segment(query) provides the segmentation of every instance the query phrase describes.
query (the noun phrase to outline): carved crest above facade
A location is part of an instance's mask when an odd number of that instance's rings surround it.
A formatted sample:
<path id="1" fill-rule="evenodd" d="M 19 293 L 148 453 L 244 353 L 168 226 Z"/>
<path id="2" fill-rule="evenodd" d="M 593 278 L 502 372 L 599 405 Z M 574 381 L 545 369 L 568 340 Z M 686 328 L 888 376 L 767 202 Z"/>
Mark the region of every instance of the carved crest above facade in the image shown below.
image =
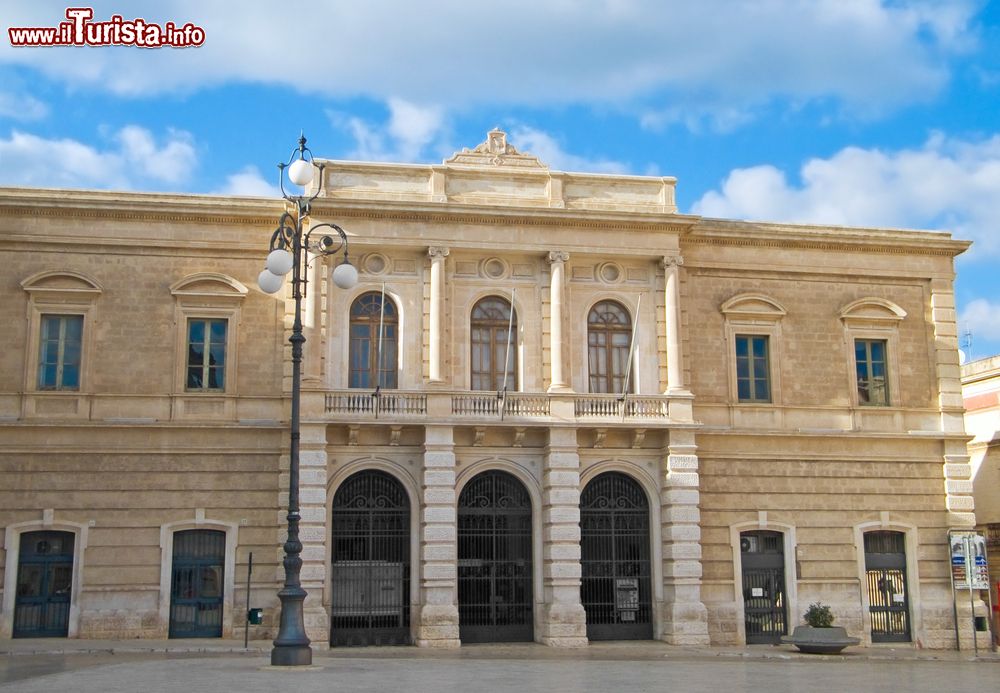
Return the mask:
<path id="1" fill-rule="evenodd" d="M 465 148 L 442 163 L 452 165 L 483 167 L 507 167 L 537 169 L 547 170 L 548 166 L 544 164 L 535 156 L 518 152 L 516 148 L 507 142 L 507 133 L 497 128 L 488 132 L 486 141 L 471 149 Z"/>

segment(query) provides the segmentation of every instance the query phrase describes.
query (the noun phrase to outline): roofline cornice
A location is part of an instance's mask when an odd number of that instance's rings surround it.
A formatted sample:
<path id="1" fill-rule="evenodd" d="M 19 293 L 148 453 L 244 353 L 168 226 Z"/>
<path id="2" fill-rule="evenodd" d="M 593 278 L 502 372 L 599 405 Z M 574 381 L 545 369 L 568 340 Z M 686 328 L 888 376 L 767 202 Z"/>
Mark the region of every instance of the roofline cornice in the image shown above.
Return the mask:
<path id="1" fill-rule="evenodd" d="M 854 227 L 790 224 L 699 218 L 684 239 L 685 243 L 701 245 L 777 248 L 792 248 L 842 251 L 847 250 L 866 253 L 935 255 L 955 257 L 969 248 L 973 242 L 954 239 L 949 232 L 869 227 Z"/>
<path id="2" fill-rule="evenodd" d="M 273 225 L 286 207 L 281 199 L 206 195 L 86 190 L 73 190 L 0 187 L 0 216 L 34 216 L 58 218 L 63 217 L 112 219 L 126 221 L 180 221 L 192 223 L 235 224 L 245 225 L 252 224 Z"/>

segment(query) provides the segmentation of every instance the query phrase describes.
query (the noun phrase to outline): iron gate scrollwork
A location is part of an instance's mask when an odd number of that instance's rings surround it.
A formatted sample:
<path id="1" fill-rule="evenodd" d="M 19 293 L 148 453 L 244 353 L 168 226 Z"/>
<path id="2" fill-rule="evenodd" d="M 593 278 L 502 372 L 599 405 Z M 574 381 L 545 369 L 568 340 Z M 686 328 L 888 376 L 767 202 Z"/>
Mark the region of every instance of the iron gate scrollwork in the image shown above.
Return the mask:
<path id="1" fill-rule="evenodd" d="M 864 539 L 867 583 L 872 642 L 909 642 L 911 638 L 909 622 L 906 573 L 905 536 L 902 532 L 885 531 L 865 532 Z"/>
<path id="2" fill-rule="evenodd" d="M 649 506 L 646 494 L 638 483 L 622 473 L 608 472 L 597 476 L 587 485 L 581 496 L 581 558 L 582 570 L 581 599 L 586 612 L 588 639 L 596 640 L 652 639 L 653 634 L 652 621 Z"/>
<path id="3" fill-rule="evenodd" d="M 169 634 L 170 638 L 221 637 L 222 633 L 224 586 L 225 532 L 216 530 L 186 530 L 174 532 Z"/>
<path id="4" fill-rule="evenodd" d="M 75 536 L 70 532 L 40 531 L 24 533 L 21 537 L 14 612 L 13 637 L 66 637 L 68 632 Z"/>
<path id="5" fill-rule="evenodd" d="M 787 624 L 783 535 L 779 532 L 767 531 L 741 532 L 740 542 L 746 643 L 751 644 L 779 644 L 781 636 L 787 634 Z"/>
<path id="6" fill-rule="evenodd" d="M 386 473 L 374 469 L 353 474 L 340 487 L 334 497 L 332 513 L 331 619 L 331 646 L 406 644 L 411 643 L 410 620 L 410 507 L 407 495 L 400 482 Z"/>
<path id="7" fill-rule="evenodd" d="M 531 500 L 523 484 L 509 473 L 493 470 L 479 474 L 469 481 L 461 492 L 458 505 L 458 576 L 460 637 L 463 643 L 532 641 L 533 637 L 532 538 Z"/>

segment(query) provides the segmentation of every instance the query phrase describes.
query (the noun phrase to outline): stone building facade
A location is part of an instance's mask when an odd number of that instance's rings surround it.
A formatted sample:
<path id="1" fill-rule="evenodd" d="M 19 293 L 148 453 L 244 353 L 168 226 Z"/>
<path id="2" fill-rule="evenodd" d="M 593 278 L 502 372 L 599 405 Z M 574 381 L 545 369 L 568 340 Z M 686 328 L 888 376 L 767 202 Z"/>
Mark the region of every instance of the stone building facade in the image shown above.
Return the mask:
<path id="1" fill-rule="evenodd" d="M 497 131 L 438 166 L 327 161 L 310 220 L 346 228 L 360 283 L 344 292 L 329 282 L 330 259 L 313 262 L 305 307 L 301 499 L 306 625 L 316 644 L 410 643 L 442 647 L 483 640 L 532 640 L 556 646 L 580 646 L 592 639 L 646 638 L 687 645 L 774 642 L 817 599 L 832 606 L 839 623 L 866 642 L 908 642 L 921 647 L 955 647 L 946 531 L 975 525 L 957 351 L 952 260 L 969 246 L 943 233 L 750 223 L 677 214 L 673 179 L 556 172 L 513 146 Z M 274 636 L 287 489 L 291 298 L 261 293 L 255 282 L 283 204 L 279 201 L 200 196 L 8 189 L 0 191 L 0 255 L 4 268 L 0 306 L 0 538 L 0 636 L 175 637 L 242 634 L 245 603 L 265 609 L 250 637 Z"/>
<path id="2" fill-rule="evenodd" d="M 962 380 L 967 432 L 972 437 L 969 446 L 978 528 L 986 537 L 989 560 L 992 604 L 997 605 L 999 597 L 997 587 L 1000 582 L 1000 355 L 970 361 L 962 365 Z M 1000 624 L 996 609 L 993 613 L 995 634 Z"/>

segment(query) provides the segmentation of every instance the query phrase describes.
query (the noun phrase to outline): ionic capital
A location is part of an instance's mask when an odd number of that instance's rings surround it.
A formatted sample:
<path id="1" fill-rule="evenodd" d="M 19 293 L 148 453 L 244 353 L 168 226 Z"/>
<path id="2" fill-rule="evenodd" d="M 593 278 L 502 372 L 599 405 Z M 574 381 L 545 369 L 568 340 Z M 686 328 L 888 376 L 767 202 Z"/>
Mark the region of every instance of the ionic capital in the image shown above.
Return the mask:
<path id="1" fill-rule="evenodd" d="M 549 251 L 547 258 L 548 262 L 553 264 L 556 263 L 564 263 L 568 261 L 569 257 L 569 253 L 565 251 Z"/>
<path id="2" fill-rule="evenodd" d="M 443 259 L 449 255 L 450 251 L 447 247 L 428 247 L 428 256 L 432 259 Z"/>
<path id="3" fill-rule="evenodd" d="M 684 265 L 684 260 L 682 256 L 678 255 L 672 256 L 665 256 L 661 259 L 659 264 L 661 268 L 667 269 L 673 267 L 679 267 Z"/>

